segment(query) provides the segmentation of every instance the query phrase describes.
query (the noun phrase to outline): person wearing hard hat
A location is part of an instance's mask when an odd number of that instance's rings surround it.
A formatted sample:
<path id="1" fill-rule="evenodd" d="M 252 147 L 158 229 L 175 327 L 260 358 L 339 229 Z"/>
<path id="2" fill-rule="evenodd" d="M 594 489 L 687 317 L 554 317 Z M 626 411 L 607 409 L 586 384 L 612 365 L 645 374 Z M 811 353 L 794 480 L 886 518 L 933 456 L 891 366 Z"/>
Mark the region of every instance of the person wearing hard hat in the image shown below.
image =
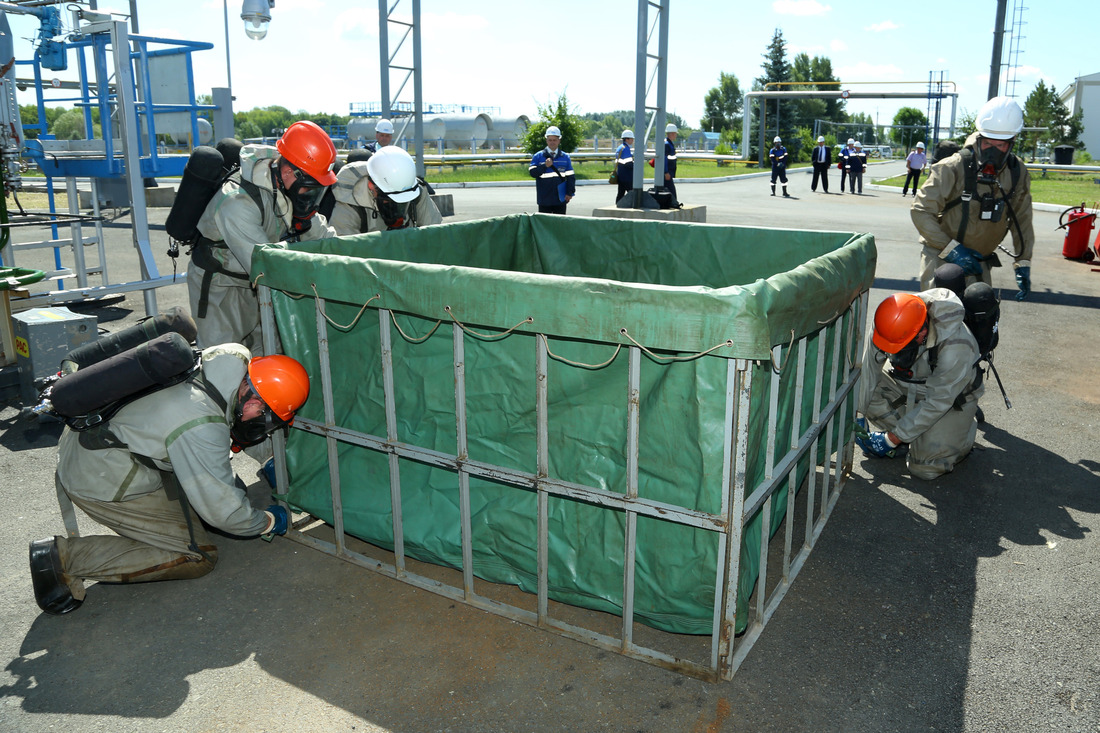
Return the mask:
<path id="1" fill-rule="evenodd" d="M 824 193 L 828 194 L 828 171 L 831 166 L 832 160 L 831 150 L 827 147 L 824 135 L 817 138 L 817 145 L 813 150 L 811 157 L 813 169 L 813 175 L 811 187 L 812 191 L 816 192 L 819 179 L 821 183 Z"/>
<path id="2" fill-rule="evenodd" d="M 840 193 L 845 192 L 845 182 L 848 177 L 848 158 L 856 152 L 855 145 L 855 140 L 852 138 L 848 138 L 845 147 L 841 149 L 838 155 L 838 166 L 841 171 Z"/>
<path id="3" fill-rule="evenodd" d="M 1015 277 L 1018 289 L 1016 300 L 1023 300 L 1031 290 L 1030 266 L 1035 241 L 1029 172 L 1011 151 L 1016 137 L 1023 129 L 1023 110 L 1010 97 L 994 97 L 985 103 L 975 117 L 976 131 L 970 135 L 960 151 L 931 167 L 929 177 L 917 193 L 910 212 L 922 245 L 920 272 L 921 287 L 928 287 L 933 283 L 935 270 L 945 262 L 959 265 L 969 277 L 991 284 L 991 268 L 1001 266 L 996 250 L 1008 233 L 1012 233 Z"/>
<path id="4" fill-rule="evenodd" d="M 436 225 L 442 222 L 441 214 L 417 176 L 415 162 L 407 152 L 397 146 L 386 146 L 379 149 L 365 161 L 353 162 L 344 165 L 339 172 L 333 191 L 336 201 L 330 224 L 340 236 L 370 232 Z"/>
<path id="5" fill-rule="evenodd" d="M 775 197 L 777 178 L 782 184 L 782 193 L 783 197 L 790 197 L 787 191 L 787 186 L 786 167 L 788 159 L 788 154 L 786 148 L 782 145 L 782 141 L 779 136 L 775 136 L 773 140 L 773 146 L 769 153 L 769 157 L 771 164 L 771 178 L 770 182 L 771 190 L 771 195 Z"/>
<path id="6" fill-rule="evenodd" d="M 316 213 L 326 189 L 337 181 L 333 170 L 337 151 L 327 133 L 313 122 L 301 121 L 292 124 L 274 146 L 246 145 L 240 151 L 240 176 L 229 180 L 211 200 L 198 222 L 199 242 L 193 247 L 187 281 L 190 306 L 197 328 L 197 343 L 202 348 L 223 343 L 242 343 L 254 354 L 262 353 L 258 298 L 249 277 L 253 249 L 259 244 L 318 239 L 337 236 L 324 217 Z"/>
<path id="7" fill-rule="evenodd" d="M 853 194 L 862 194 L 862 181 L 863 175 L 866 165 L 866 153 L 862 150 L 862 145 L 860 141 L 854 141 L 854 149 L 845 157 L 845 168 L 848 178 L 849 192 Z M 857 181 L 858 183 L 858 193 L 857 190 Z"/>
<path id="8" fill-rule="evenodd" d="M 927 165 L 927 157 L 925 151 L 925 144 L 919 141 L 906 159 L 907 177 L 903 189 L 902 195 L 906 196 L 911 182 L 914 197 L 919 187 L 919 180 L 922 172 Z"/>
<path id="9" fill-rule="evenodd" d="M 574 171 L 569 156 L 560 149 L 561 131 L 557 126 L 549 126 L 545 132 L 546 147 L 533 156 L 529 168 L 530 175 L 536 179 L 536 193 L 539 213 L 566 214 L 567 205 L 575 193 L 575 184 Z"/>
<path id="10" fill-rule="evenodd" d="M 632 130 L 624 129 L 621 136 L 622 141 L 616 152 L 616 175 L 618 187 L 616 198 L 617 203 L 627 192 L 631 191 L 633 186 L 634 164 L 633 160 L 634 134 Z"/>
<path id="11" fill-rule="evenodd" d="M 286 508 L 277 504 L 262 510 L 253 508 L 244 490 L 237 485 L 230 461 L 231 447 L 255 445 L 292 422 L 294 415 L 309 396 L 309 378 L 303 366 L 291 357 L 280 355 L 253 357 L 241 344 L 222 344 L 203 350 L 198 369 L 186 380 L 130 402 L 106 421 L 80 433 L 66 427 L 59 440 L 56 479 L 67 534 L 31 542 L 29 550 L 31 578 L 37 605 L 48 614 L 59 615 L 76 610 L 85 600 L 84 580 L 125 583 L 197 578 L 213 570 L 219 553 L 202 522 L 234 536 L 285 534 L 290 520 Z M 76 535 L 74 505 L 115 534 Z"/>
<path id="12" fill-rule="evenodd" d="M 671 194 L 674 205 L 679 202 L 675 184 L 675 179 L 677 172 L 677 155 L 676 142 L 678 135 L 678 127 L 672 123 L 668 123 L 665 130 L 666 136 L 664 144 L 664 186 Z"/>
<path id="13" fill-rule="evenodd" d="M 383 147 L 391 145 L 395 131 L 394 127 L 391 121 L 387 119 L 380 119 L 375 126 L 375 141 L 368 143 L 365 147 L 373 153 Z"/>
<path id="14" fill-rule="evenodd" d="M 914 294 L 900 293 L 889 296 L 877 307 L 864 358 L 860 397 L 857 442 L 867 456 L 878 458 L 894 458 L 907 443 L 906 464 L 913 476 L 930 481 L 952 470 L 970 453 L 976 438 L 978 400 L 985 390 L 977 364 L 980 355 L 977 341 L 964 323 L 965 308 L 957 296 L 943 287 Z"/>

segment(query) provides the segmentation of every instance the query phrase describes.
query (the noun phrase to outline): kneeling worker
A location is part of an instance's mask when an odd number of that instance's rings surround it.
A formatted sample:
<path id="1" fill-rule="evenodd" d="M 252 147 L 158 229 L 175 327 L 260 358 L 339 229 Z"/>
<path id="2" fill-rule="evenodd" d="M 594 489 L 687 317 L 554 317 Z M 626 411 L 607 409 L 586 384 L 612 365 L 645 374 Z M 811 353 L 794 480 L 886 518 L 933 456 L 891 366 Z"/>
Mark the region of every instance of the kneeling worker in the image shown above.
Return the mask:
<path id="1" fill-rule="evenodd" d="M 442 215 L 416 174 L 416 163 L 406 151 L 394 146 L 386 146 L 379 149 L 365 161 L 350 162 L 340 169 L 333 192 L 336 201 L 330 223 L 339 235 L 345 235 L 434 225 L 442 223 Z"/>
<path id="2" fill-rule="evenodd" d="M 229 534 L 248 536 L 285 533 L 289 524 L 286 508 L 273 504 L 265 512 L 252 508 L 244 491 L 236 486 L 230 461 L 231 445 L 255 445 L 289 422 L 309 395 L 309 377 L 300 363 L 284 355 L 254 357 L 240 344 L 225 344 L 204 349 L 199 369 L 185 381 L 136 400 L 120 409 L 109 421 L 79 433 L 66 427 L 60 439 L 56 483 L 63 506 L 66 498 L 116 535 L 54 537 L 30 543 L 30 568 L 36 601 L 44 612 L 58 616 L 80 607 L 85 595 L 82 580 L 127 583 L 201 577 L 213 569 L 218 555 L 199 518 Z M 75 518 L 69 505 L 65 525 L 75 535 Z"/>
<path id="3" fill-rule="evenodd" d="M 965 310 L 960 300 L 947 289 L 934 289 L 915 294 L 896 294 L 887 298 L 876 310 L 872 335 L 864 359 L 860 411 L 864 417 L 857 421 L 865 431 L 871 425 L 880 432 L 861 433 L 856 441 L 868 456 L 893 458 L 899 445 L 908 444 L 907 465 L 914 477 L 931 480 L 953 470 L 970 452 L 975 442 L 977 402 L 984 390 L 978 368 L 979 350 L 975 339 L 964 323 Z"/>

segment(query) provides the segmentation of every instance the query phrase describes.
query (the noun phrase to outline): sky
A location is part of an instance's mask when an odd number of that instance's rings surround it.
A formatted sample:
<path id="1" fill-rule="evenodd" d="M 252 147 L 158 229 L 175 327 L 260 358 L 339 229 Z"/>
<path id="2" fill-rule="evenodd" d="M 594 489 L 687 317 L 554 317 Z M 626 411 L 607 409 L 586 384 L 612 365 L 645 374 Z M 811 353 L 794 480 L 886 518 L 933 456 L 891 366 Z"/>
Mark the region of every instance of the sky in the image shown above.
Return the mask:
<path id="1" fill-rule="evenodd" d="M 704 96 L 723 72 L 737 75 L 742 91 L 750 90 L 776 28 L 783 30 L 789 61 L 799 52 L 830 58 L 835 75 L 862 91 L 925 91 L 930 76 L 952 82 L 959 94 L 959 112 L 977 110 L 987 97 L 996 13 L 996 0 L 925 0 L 919 4 L 840 0 L 670 0 L 667 108 L 694 126 L 702 116 Z M 634 108 L 638 1 L 634 0 L 421 0 L 423 102 L 499 108 L 502 115 L 537 115 L 537 106 L 551 104 L 564 92 L 573 110 L 581 114 Z M 240 18 L 241 0 L 228 2 L 232 90 L 237 111 L 271 105 L 312 112 L 348 114 L 350 103 L 380 102 L 378 4 L 373 0 L 275 0 L 268 37 L 260 42 L 246 38 Z M 1023 0 L 1009 0 L 1007 30 L 1018 30 L 1004 36 L 1005 61 L 1014 65 L 1001 71 L 1001 90 L 1023 102 L 1040 80 L 1060 92 L 1078 76 L 1100 72 L 1100 56 L 1070 39 L 1081 29 L 1100 29 L 1100 3 L 1045 0 L 1026 9 Z M 228 84 L 222 0 L 100 0 L 98 7 L 127 13 L 134 3 L 141 35 L 211 42 L 215 48 L 193 55 L 197 93 Z M 848 112 L 864 112 L 883 125 L 904 105 L 928 111 L 927 99 L 848 100 Z M 17 59 L 31 58 L 30 42 L 39 25 L 33 17 L 11 15 Z M 395 17 L 411 15 L 412 0 L 396 0 Z M 405 61 L 412 49 L 410 37 L 393 63 Z M 76 79 L 75 64 L 55 75 L 61 79 Z M 391 54 L 401 31 L 390 27 Z M 404 76 L 393 73 L 390 90 L 396 90 Z M 411 80 L 399 99 L 412 101 Z"/>

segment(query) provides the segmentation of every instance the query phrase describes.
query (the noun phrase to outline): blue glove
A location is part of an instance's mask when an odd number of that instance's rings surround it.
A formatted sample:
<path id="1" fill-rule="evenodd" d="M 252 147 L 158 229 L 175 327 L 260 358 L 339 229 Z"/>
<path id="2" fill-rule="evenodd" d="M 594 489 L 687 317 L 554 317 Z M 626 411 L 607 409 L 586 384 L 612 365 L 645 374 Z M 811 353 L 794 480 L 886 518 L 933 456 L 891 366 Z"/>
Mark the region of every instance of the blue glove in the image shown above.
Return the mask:
<path id="1" fill-rule="evenodd" d="M 979 256 L 977 252 L 960 244 L 953 249 L 944 259 L 947 263 L 954 264 L 960 267 L 966 275 L 979 276 L 982 272 L 982 268 Z"/>
<path id="2" fill-rule="evenodd" d="M 1016 268 L 1015 273 L 1016 282 L 1019 290 L 1015 297 L 1016 301 L 1021 301 L 1025 299 L 1030 292 L 1031 288 L 1030 270 L 1030 266 L 1026 266 Z"/>
<path id="3" fill-rule="evenodd" d="M 261 467 L 260 472 L 268 482 L 269 486 L 273 489 L 277 488 L 277 483 L 273 457 L 267 460 Z"/>
<path id="4" fill-rule="evenodd" d="M 896 454 L 896 447 L 891 447 L 887 440 L 885 432 L 871 432 L 865 437 L 857 433 L 856 441 L 865 454 L 871 457 L 882 458 L 894 458 Z"/>
<path id="5" fill-rule="evenodd" d="M 274 525 L 270 534 L 284 535 L 288 529 L 289 517 L 287 510 L 280 505 L 275 504 L 268 507 L 266 511 L 274 516 Z"/>

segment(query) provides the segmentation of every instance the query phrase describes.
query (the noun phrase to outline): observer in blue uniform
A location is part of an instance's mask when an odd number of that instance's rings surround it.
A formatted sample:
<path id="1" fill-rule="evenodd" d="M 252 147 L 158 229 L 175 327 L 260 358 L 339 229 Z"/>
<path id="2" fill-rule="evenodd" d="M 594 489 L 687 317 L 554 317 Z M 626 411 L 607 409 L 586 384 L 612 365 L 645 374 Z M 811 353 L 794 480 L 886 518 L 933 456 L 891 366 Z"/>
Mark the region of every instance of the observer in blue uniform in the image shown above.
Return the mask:
<path id="1" fill-rule="evenodd" d="M 634 172 L 633 154 L 632 149 L 634 145 L 634 134 L 632 130 L 624 129 L 621 136 L 622 142 L 616 152 L 616 173 L 618 188 L 616 196 L 616 203 L 632 189 Z"/>
<path id="2" fill-rule="evenodd" d="M 770 182 L 771 190 L 771 195 L 775 197 L 775 193 L 777 178 L 782 184 L 782 193 L 783 197 L 790 197 L 787 191 L 787 177 L 785 172 L 788 159 L 788 155 L 787 151 L 783 145 L 780 137 L 776 136 L 773 140 L 773 147 L 769 153 L 769 157 L 771 164 L 771 178 Z"/>
<path id="3" fill-rule="evenodd" d="M 560 149 L 561 133 L 557 126 L 549 126 L 545 133 L 547 146 L 533 156 L 529 169 L 530 175 L 536 179 L 537 205 L 539 213 L 566 214 L 567 205 L 575 193 L 575 182 L 574 171 L 569 156 Z"/>
<path id="4" fill-rule="evenodd" d="M 677 156 L 675 142 L 678 135 L 678 127 L 674 124 L 670 123 L 666 125 L 666 138 L 664 146 L 664 165 L 665 169 L 664 178 L 664 186 L 672 195 L 674 203 L 679 201 L 677 194 L 675 183 L 675 179 L 677 171 Z"/>

